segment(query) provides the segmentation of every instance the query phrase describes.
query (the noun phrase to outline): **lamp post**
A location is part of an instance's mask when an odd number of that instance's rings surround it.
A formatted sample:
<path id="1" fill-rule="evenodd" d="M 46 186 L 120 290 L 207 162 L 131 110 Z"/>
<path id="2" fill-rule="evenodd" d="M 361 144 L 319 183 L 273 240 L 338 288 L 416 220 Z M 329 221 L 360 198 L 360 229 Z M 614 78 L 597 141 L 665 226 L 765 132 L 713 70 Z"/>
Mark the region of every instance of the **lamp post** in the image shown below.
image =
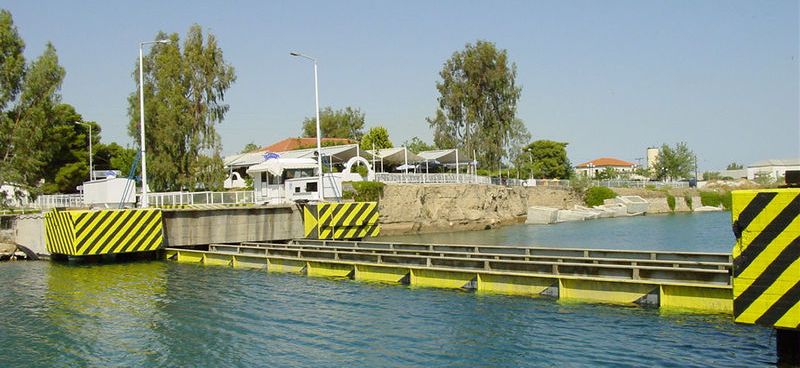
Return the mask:
<path id="1" fill-rule="evenodd" d="M 93 170 L 93 166 L 92 139 L 92 126 L 90 123 L 86 123 L 77 121 L 73 124 L 79 125 L 83 125 L 88 126 L 89 140 L 89 181 L 95 180 L 94 179 Z"/>
<path id="2" fill-rule="evenodd" d="M 315 93 L 316 121 L 316 133 L 317 155 L 319 175 L 318 180 L 318 189 L 319 201 L 324 201 L 323 175 L 322 166 L 321 137 L 319 107 L 318 78 L 317 65 L 317 61 L 315 58 L 296 52 L 290 52 L 291 57 L 292 56 L 304 58 L 313 62 L 314 70 Z"/>
<path id="3" fill-rule="evenodd" d="M 163 39 L 154 41 L 140 42 L 139 53 L 139 66 L 140 100 L 140 146 L 141 160 L 142 182 L 142 200 L 140 206 L 144 208 L 148 207 L 148 196 L 146 162 L 145 136 L 144 105 L 143 76 L 143 49 L 145 45 L 154 44 L 164 44 L 172 42 L 168 39 Z"/>

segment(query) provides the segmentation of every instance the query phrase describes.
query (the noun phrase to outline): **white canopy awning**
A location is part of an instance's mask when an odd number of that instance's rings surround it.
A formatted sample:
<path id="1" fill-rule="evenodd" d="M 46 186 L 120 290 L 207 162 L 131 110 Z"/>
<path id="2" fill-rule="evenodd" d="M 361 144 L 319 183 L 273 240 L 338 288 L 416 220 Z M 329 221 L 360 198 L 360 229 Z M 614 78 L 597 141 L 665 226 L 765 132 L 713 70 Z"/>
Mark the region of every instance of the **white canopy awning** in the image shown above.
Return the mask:
<path id="1" fill-rule="evenodd" d="M 462 154 L 464 153 L 455 149 L 444 149 L 442 150 L 438 150 L 424 151 L 419 153 L 419 156 L 424 160 L 428 160 L 430 161 L 435 160 L 443 164 L 448 165 L 452 165 L 457 163 L 460 165 L 465 165 L 470 163 L 470 159 Z"/>
<path id="2" fill-rule="evenodd" d="M 370 154 L 374 154 L 377 159 L 381 159 L 386 165 L 399 165 L 407 163 L 405 162 L 412 163 L 425 161 L 421 157 L 411 151 L 407 151 L 406 147 L 394 147 L 392 148 L 378 149 L 374 151 L 372 150 L 367 150 L 366 153 Z M 407 161 L 406 158 L 406 152 L 407 154 Z"/>
<path id="3" fill-rule="evenodd" d="M 270 159 L 259 164 L 253 165 L 247 169 L 247 173 L 250 174 L 262 172 L 268 172 L 273 175 L 277 176 L 281 176 L 286 169 L 312 169 L 317 168 L 317 164 L 316 160 L 309 158 L 279 158 L 275 159 Z"/>
<path id="4" fill-rule="evenodd" d="M 235 168 L 248 167 L 261 162 L 265 160 L 264 156 L 267 152 L 256 151 L 258 152 L 252 152 L 240 154 L 231 155 L 224 158 L 223 163 L 226 168 Z"/>
<path id="5" fill-rule="evenodd" d="M 242 154 L 231 155 L 224 158 L 224 164 L 226 168 L 233 169 L 252 166 L 266 161 L 266 155 L 276 155 L 281 158 L 310 158 L 316 160 L 315 152 L 317 147 L 303 149 L 279 152 L 274 153 L 270 152 L 260 151 Z M 372 159 L 372 155 L 367 151 L 359 149 L 357 144 L 350 144 L 334 146 L 321 147 L 322 157 L 327 161 L 327 157 L 331 158 L 332 163 L 337 164 L 346 162 L 352 158 L 359 155 L 367 159 Z"/>

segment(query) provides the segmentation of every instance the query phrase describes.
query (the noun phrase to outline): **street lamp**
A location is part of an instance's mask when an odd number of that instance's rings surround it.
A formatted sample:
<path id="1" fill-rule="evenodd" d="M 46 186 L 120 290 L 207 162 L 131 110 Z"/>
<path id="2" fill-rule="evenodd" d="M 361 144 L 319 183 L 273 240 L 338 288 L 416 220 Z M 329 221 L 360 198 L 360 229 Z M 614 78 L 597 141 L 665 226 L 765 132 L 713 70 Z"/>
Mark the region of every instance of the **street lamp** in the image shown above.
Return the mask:
<path id="1" fill-rule="evenodd" d="M 291 57 L 292 56 L 304 58 L 313 62 L 314 70 L 315 92 L 316 122 L 316 133 L 317 155 L 319 175 L 318 180 L 318 189 L 319 201 L 323 201 L 324 197 L 322 163 L 321 154 L 321 135 L 320 126 L 319 103 L 318 84 L 317 63 L 316 59 L 298 52 L 290 52 Z"/>
<path id="2" fill-rule="evenodd" d="M 146 158 L 145 141 L 144 101 L 143 80 L 143 49 L 145 45 L 152 44 L 166 44 L 172 41 L 168 39 L 163 39 L 154 41 L 140 42 L 139 53 L 139 71 L 140 93 L 140 146 L 141 160 L 142 182 L 142 196 L 141 207 L 144 208 L 148 207 L 148 199 L 147 195 L 148 191 L 147 186 Z"/>
<path id="3" fill-rule="evenodd" d="M 75 120 L 74 124 L 79 125 L 83 125 L 88 126 L 89 138 L 88 136 L 89 142 L 89 181 L 90 181 L 94 180 L 93 169 L 92 138 L 92 125 L 89 123 L 87 123 L 76 121 Z"/>

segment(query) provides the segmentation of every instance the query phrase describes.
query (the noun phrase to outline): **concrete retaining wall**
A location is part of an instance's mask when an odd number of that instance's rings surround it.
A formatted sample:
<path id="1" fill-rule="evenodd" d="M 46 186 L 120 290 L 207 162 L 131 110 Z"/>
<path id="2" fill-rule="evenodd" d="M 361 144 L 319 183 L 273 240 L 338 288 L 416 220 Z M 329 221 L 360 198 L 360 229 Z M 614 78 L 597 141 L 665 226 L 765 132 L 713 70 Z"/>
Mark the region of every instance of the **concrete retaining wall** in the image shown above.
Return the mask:
<path id="1" fill-rule="evenodd" d="M 46 249 L 45 239 L 44 218 L 44 214 L 30 214 L 17 216 L 14 229 L 15 242 L 20 245 L 24 246 L 39 255 L 45 255 L 49 254 Z"/>
<path id="2" fill-rule="evenodd" d="M 203 245 L 213 243 L 237 243 L 247 241 L 259 241 L 289 239 L 303 236 L 303 224 L 302 211 L 294 205 L 273 205 L 269 206 L 232 208 L 218 209 L 203 209 L 167 210 L 163 211 L 165 246 L 182 246 Z"/>
<path id="3" fill-rule="evenodd" d="M 666 196 L 662 198 L 646 198 L 648 202 L 650 202 L 648 213 L 652 214 L 657 213 L 668 213 L 672 212 L 669 207 L 667 201 Z M 687 204 L 684 198 L 676 196 L 675 199 L 675 208 L 674 212 L 690 212 L 692 211 Z M 701 199 L 698 195 L 692 198 L 692 208 L 697 208 L 702 206 Z"/>

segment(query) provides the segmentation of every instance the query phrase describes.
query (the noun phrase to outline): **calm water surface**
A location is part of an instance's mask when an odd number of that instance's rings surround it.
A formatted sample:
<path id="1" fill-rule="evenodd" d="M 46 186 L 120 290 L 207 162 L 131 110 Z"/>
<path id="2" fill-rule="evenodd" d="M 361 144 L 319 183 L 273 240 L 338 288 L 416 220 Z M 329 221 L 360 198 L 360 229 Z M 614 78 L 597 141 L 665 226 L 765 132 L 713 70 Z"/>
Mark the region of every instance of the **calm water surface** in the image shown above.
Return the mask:
<path id="1" fill-rule="evenodd" d="M 518 225 L 483 231 L 381 237 L 381 240 L 415 242 L 515 245 L 592 248 L 713 252 L 731 252 L 735 241 L 731 228 L 730 212 L 713 212 L 709 213 L 658 215 L 595 220 L 547 225 Z"/>
<path id="2" fill-rule="evenodd" d="M 726 366 L 767 366 L 776 360 L 771 329 L 733 324 L 729 316 L 672 314 L 650 309 L 566 303 L 544 298 L 513 297 L 318 278 L 154 261 L 99 265 L 82 265 L 41 262 L 8 262 L 0 264 L 0 280 L 4 284 L 0 298 L 0 366 L 139 366 L 150 367 L 175 366 L 470 366 L 510 367 L 525 366 Z M 710 250 L 727 251 L 727 235 L 690 234 L 694 222 L 714 223 L 714 215 L 676 217 L 649 217 L 640 219 L 652 228 L 647 237 L 626 239 L 637 225 L 627 219 L 599 226 L 592 222 L 546 227 L 514 227 L 495 231 L 445 236 L 462 243 L 474 239 L 505 239 L 515 243 L 587 246 L 587 240 L 599 247 L 648 248 L 647 241 L 666 236 L 692 251 L 698 243 Z M 654 229 L 658 222 L 673 223 L 674 230 Z M 719 229 L 729 232 L 723 221 L 719 221 Z M 629 228 L 621 236 L 618 228 Z"/>

